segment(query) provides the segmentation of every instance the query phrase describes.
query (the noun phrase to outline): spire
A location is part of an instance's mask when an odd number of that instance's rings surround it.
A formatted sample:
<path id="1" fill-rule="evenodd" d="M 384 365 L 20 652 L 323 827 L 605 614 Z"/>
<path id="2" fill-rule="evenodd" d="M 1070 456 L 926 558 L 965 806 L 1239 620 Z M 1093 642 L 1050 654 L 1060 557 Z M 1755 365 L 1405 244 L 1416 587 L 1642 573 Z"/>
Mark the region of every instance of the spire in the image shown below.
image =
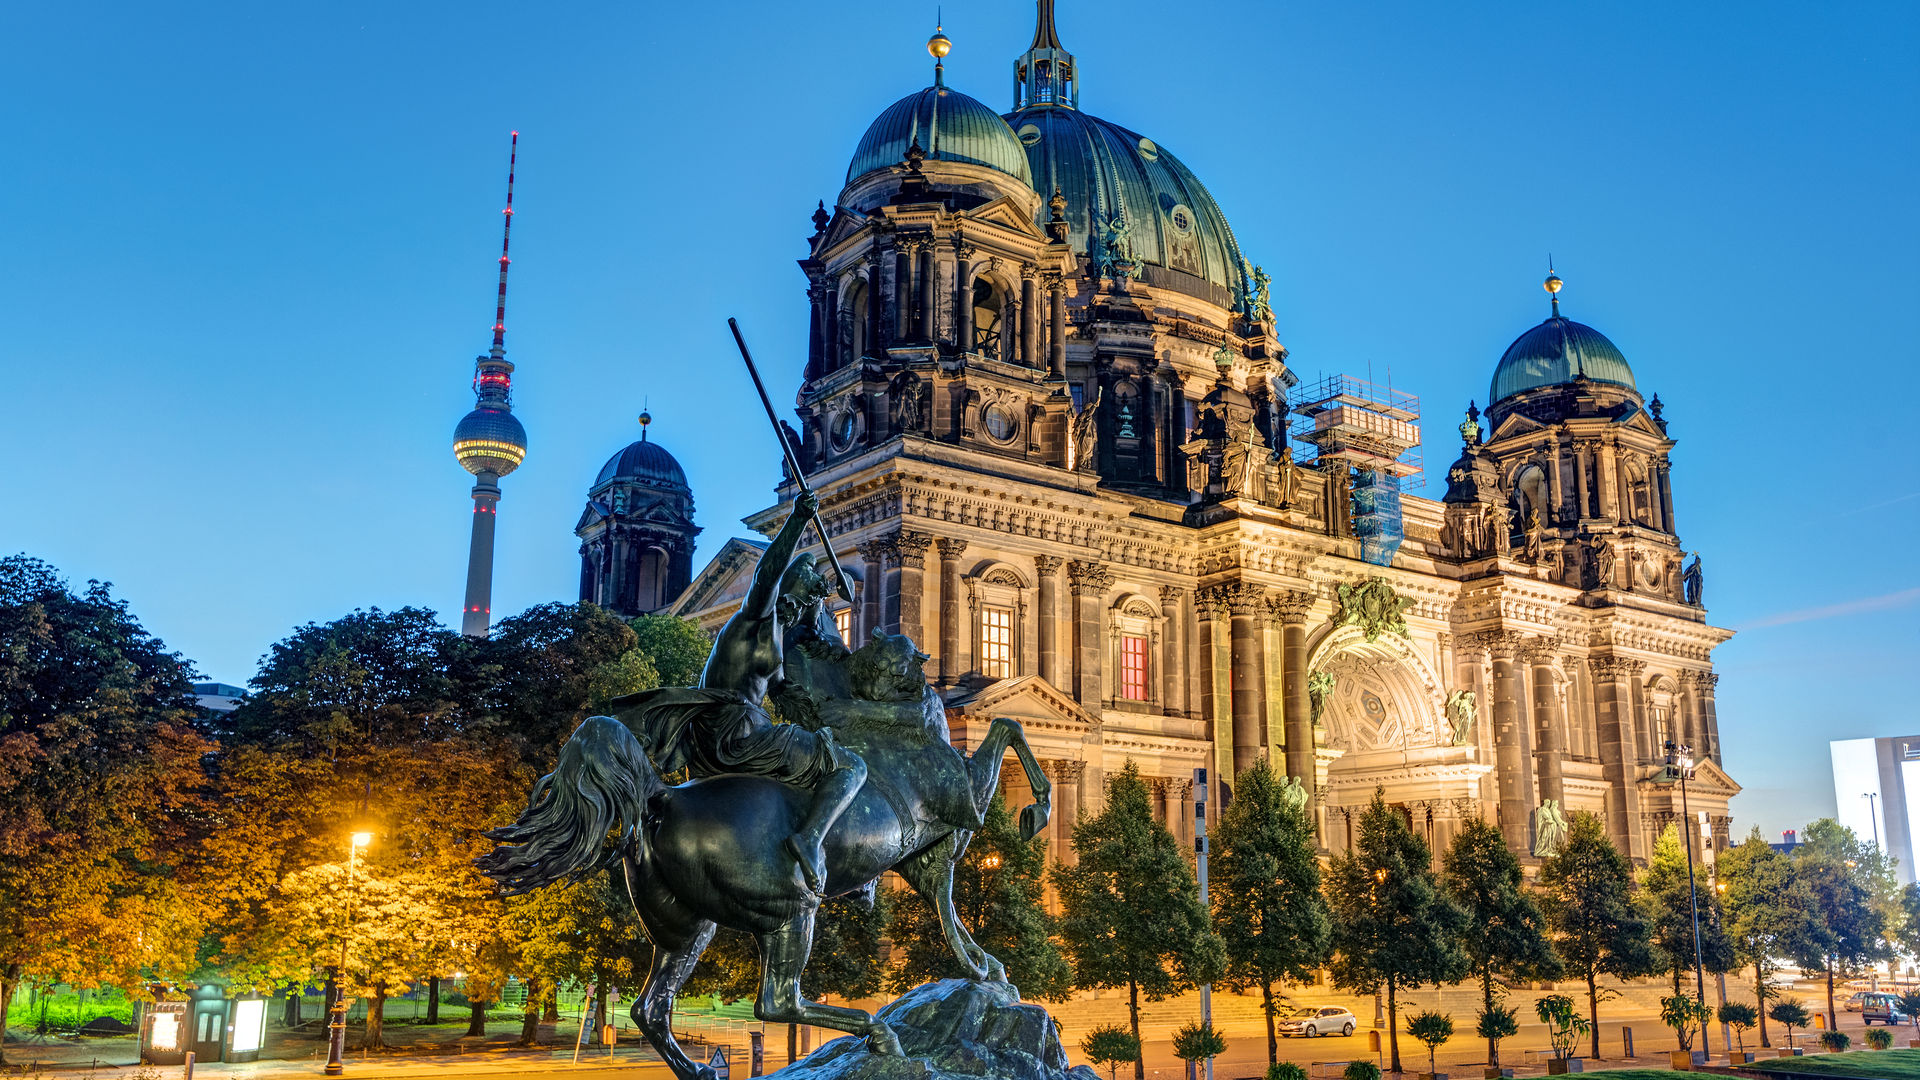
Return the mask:
<path id="1" fill-rule="evenodd" d="M 1552 259 L 1549 255 L 1549 274 L 1542 285 L 1551 296 L 1551 318 L 1561 318 L 1558 306 L 1558 294 L 1563 286 L 1563 282 L 1554 271 Z"/>
<path id="2" fill-rule="evenodd" d="M 496 320 L 493 328 L 492 357 L 498 359 L 504 355 L 504 315 L 506 302 L 508 269 L 510 264 L 508 252 L 513 211 L 512 205 L 515 165 L 517 161 L 517 130 L 511 133 L 509 170 L 503 229 L 502 254 L 499 260 L 500 272 L 497 297 Z"/>
<path id="3" fill-rule="evenodd" d="M 647 430 L 652 421 L 651 413 L 643 403 L 643 408 L 638 417 L 638 421 L 642 429 L 641 440 L 643 442 L 647 441 Z"/>
<path id="4" fill-rule="evenodd" d="M 1036 31 L 1028 51 L 1015 60 L 1015 110 L 1040 106 L 1077 107 L 1078 88 L 1077 67 L 1074 57 L 1062 47 L 1055 24 L 1055 0 L 1037 0 Z"/>
<path id="5" fill-rule="evenodd" d="M 1062 50 L 1055 24 L 1054 0 L 1038 0 L 1036 30 L 1030 51 L 1043 49 Z"/>
<path id="6" fill-rule="evenodd" d="M 950 53 L 952 46 L 951 39 L 944 35 L 942 21 L 937 13 L 936 31 L 929 39 L 926 46 L 929 53 L 936 61 L 935 70 L 935 86 L 944 92 L 944 58 Z"/>

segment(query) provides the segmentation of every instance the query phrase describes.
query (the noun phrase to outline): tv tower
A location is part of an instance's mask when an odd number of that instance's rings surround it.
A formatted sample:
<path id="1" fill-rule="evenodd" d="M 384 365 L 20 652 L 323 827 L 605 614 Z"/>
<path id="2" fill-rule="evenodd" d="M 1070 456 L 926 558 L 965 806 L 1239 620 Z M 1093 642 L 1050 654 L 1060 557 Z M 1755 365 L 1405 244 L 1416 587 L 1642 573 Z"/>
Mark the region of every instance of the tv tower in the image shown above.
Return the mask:
<path id="1" fill-rule="evenodd" d="M 504 356 L 504 318 L 509 264 L 508 247 L 513 212 L 512 197 L 518 131 L 512 133 L 495 321 L 491 349 L 477 358 L 473 383 L 477 406 L 457 424 L 452 448 L 461 466 L 476 477 L 471 496 L 474 504 L 469 563 L 461 630 L 468 637 L 486 638 L 490 627 L 491 588 L 496 510 L 501 493 L 497 480 L 514 471 L 524 461 L 527 445 L 524 427 L 511 413 L 511 378 L 514 367 Z"/>

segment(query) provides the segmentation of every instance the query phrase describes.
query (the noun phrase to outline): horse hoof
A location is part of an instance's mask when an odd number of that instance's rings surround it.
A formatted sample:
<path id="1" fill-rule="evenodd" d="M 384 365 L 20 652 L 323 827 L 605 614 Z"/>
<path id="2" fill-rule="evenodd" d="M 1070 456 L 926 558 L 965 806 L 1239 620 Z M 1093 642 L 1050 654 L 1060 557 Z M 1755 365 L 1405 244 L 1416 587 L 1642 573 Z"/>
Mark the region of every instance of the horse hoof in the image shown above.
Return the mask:
<path id="1" fill-rule="evenodd" d="M 870 1050 L 879 1054 L 904 1058 L 904 1049 L 890 1027 L 877 1021 L 866 1037 L 866 1041 Z"/>

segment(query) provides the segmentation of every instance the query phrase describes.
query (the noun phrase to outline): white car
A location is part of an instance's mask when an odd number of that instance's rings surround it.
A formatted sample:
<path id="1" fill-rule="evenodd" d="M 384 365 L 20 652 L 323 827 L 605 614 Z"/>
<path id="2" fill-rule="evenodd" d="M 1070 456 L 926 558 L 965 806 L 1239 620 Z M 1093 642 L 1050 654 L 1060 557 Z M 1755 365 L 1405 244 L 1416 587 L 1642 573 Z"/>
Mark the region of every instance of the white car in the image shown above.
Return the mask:
<path id="1" fill-rule="evenodd" d="M 1280 1019 L 1276 1026 L 1277 1032 L 1284 1037 L 1299 1035 L 1310 1037 L 1337 1033 L 1343 1036 L 1351 1036 L 1357 1025 L 1355 1017 L 1347 1009 L 1335 1007 L 1300 1009 Z"/>

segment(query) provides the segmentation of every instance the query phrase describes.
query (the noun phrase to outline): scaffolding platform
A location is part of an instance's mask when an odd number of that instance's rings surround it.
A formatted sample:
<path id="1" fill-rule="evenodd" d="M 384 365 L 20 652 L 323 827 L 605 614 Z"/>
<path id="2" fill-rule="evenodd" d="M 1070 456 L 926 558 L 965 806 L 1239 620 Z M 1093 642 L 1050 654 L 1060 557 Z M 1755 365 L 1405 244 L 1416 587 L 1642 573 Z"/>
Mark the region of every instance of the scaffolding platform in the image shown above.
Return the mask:
<path id="1" fill-rule="evenodd" d="M 1360 541 L 1363 559 L 1375 565 L 1388 566 L 1405 537 L 1400 495 L 1403 488 L 1423 483 L 1418 399 L 1413 395 L 1339 374 L 1295 387 L 1289 395 L 1289 412 L 1295 418 L 1290 437 L 1301 450 L 1299 463 L 1321 469 L 1346 469 L 1351 481 L 1353 535 Z"/>

